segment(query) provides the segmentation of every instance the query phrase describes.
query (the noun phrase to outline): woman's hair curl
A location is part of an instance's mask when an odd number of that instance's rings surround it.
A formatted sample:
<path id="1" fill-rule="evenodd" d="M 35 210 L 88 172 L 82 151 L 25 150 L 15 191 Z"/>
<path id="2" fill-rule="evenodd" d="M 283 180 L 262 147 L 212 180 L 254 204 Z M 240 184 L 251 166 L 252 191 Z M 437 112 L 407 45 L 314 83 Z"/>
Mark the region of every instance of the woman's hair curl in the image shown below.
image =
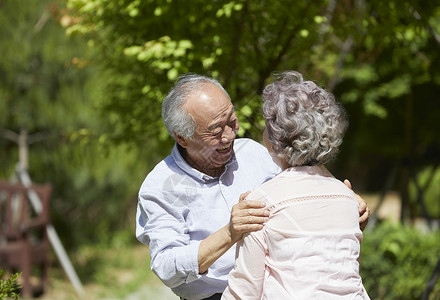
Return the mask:
<path id="1" fill-rule="evenodd" d="M 335 101 L 334 96 L 311 81 L 304 81 L 302 75 L 295 71 L 288 71 L 280 74 L 277 81 L 266 86 L 263 92 L 263 113 L 265 120 L 268 140 L 272 144 L 273 150 L 279 157 L 284 159 L 292 166 L 317 165 L 328 163 L 336 156 L 348 124 L 347 116 L 342 105 Z"/>

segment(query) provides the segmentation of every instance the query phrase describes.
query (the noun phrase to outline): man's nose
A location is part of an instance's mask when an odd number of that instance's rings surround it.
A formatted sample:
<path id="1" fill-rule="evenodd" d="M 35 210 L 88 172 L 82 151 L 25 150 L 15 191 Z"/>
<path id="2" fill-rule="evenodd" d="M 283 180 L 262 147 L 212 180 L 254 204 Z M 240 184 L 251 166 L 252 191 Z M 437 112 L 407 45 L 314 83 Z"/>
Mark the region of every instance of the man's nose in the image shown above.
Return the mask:
<path id="1" fill-rule="evenodd" d="M 227 143 L 231 142 L 235 139 L 236 133 L 230 126 L 226 126 L 223 133 L 222 138 L 222 143 Z"/>

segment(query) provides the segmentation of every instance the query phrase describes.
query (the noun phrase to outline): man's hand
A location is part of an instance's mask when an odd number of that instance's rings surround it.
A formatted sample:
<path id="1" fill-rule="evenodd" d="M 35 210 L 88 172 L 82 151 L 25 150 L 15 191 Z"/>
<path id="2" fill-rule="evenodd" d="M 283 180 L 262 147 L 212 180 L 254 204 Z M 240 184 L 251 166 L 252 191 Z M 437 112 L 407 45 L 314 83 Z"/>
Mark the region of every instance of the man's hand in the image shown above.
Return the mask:
<path id="1" fill-rule="evenodd" d="M 263 208 L 267 205 L 263 202 L 250 200 L 245 199 L 250 192 L 249 191 L 240 195 L 239 203 L 233 206 L 230 219 L 229 226 L 231 237 L 235 242 L 241 239 L 243 234 L 247 232 L 257 231 L 263 228 L 264 224 L 269 221 L 269 210 Z"/>
<path id="2" fill-rule="evenodd" d="M 269 211 L 263 207 L 265 207 L 265 203 L 258 201 L 245 200 L 245 198 L 250 193 L 248 192 L 240 195 L 239 203 L 233 206 L 231 213 L 230 222 L 200 242 L 198 256 L 199 274 L 202 274 L 207 271 L 210 266 L 238 241 L 241 239 L 244 233 L 259 230 L 263 228 L 263 224 L 268 221 Z"/>
<path id="3" fill-rule="evenodd" d="M 367 205 L 366 201 L 360 196 L 358 194 L 354 193 L 359 204 L 359 212 L 360 218 L 359 216 L 360 229 L 363 231 L 367 225 L 370 214 L 370 210 Z M 349 180 L 345 179 L 344 182 L 345 185 L 352 190 L 352 188 L 351 184 Z"/>
<path id="4" fill-rule="evenodd" d="M 240 195 L 239 203 L 233 206 L 231 213 L 230 222 L 217 231 L 201 241 L 199 248 L 198 256 L 199 274 L 206 272 L 211 265 L 238 241 L 241 239 L 243 234 L 247 232 L 257 231 L 263 228 L 264 223 L 268 222 L 269 210 L 263 208 L 266 206 L 264 202 L 248 200 L 245 199 L 249 192 L 245 193 Z"/>

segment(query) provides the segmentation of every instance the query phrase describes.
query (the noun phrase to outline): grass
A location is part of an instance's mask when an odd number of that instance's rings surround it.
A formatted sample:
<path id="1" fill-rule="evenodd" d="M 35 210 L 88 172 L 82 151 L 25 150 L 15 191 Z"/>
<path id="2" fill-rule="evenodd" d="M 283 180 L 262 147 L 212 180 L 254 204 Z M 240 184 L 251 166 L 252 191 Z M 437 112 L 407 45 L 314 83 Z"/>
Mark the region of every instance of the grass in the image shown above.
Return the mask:
<path id="1" fill-rule="evenodd" d="M 85 291 L 86 299 L 124 299 L 129 295 L 149 285 L 153 291 L 158 288 L 163 289 L 163 285 L 160 281 L 151 271 L 149 267 L 149 262 L 148 247 L 140 245 L 118 246 L 113 247 L 93 246 L 82 247 L 78 252 L 73 255 L 69 254 L 70 258 L 74 264 Z M 50 271 L 50 285 L 44 295 L 38 299 L 51 300 L 82 300 L 77 294 L 73 286 L 54 256 L 54 262 Z"/>

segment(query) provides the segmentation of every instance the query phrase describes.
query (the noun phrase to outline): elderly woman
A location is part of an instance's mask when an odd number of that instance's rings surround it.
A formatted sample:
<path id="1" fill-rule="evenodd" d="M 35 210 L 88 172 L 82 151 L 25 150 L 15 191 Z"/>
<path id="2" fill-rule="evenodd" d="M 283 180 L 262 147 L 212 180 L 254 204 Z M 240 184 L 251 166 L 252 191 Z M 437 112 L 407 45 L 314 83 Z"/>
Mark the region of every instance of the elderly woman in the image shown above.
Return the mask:
<path id="1" fill-rule="evenodd" d="M 292 71 L 283 73 L 278 81 L 268 85 L 263 92 L 263 111 L 266 124 L 264 135 L 264 142 L 273 159 L 283 170 L 277 177 L 263 184 L 247 196 L 248 199 L 265 201 L 270 211 L 269 221 L 262 230 L 248 234 L 237 247 L 237 257 L 234 268 L 229 275 L 229 285 L 223 294 L 222 299 L 369 299 L 359 274 L 360 247 L 362 236 L 358 220 L 358 203 L 352 191 L 341 182 L 333 177 L 324 165 L 335 157 L 348 124 L 344 110 L 335 100 L 333 96 L 310 81 L 304 81 L 300 73 Z"/>

